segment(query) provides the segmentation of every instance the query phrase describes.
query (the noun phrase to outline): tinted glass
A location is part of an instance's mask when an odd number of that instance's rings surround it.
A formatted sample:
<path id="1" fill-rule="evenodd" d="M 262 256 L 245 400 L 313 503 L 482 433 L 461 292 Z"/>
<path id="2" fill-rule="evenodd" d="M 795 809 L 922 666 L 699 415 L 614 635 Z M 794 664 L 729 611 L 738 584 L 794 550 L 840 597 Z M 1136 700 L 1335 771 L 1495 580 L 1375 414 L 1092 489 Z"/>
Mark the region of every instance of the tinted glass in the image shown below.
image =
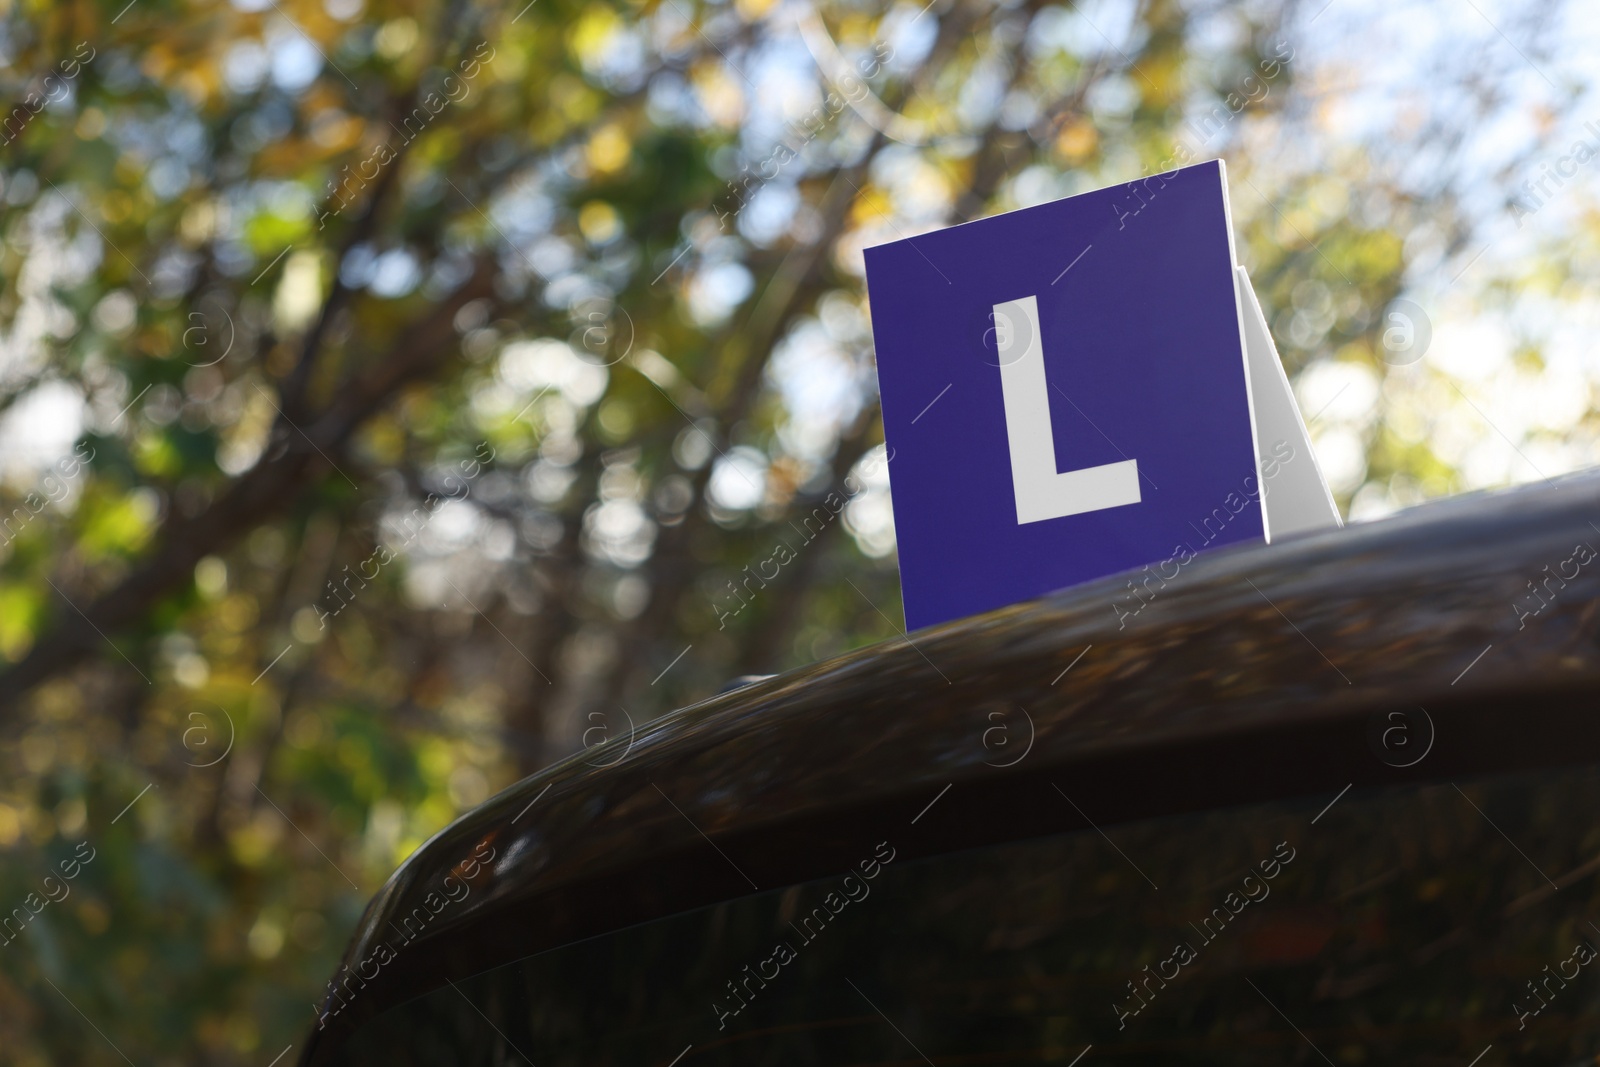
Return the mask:
<path id="1" fill-rule="evenodd" d="M 1593 1063 L 1599 1050 L 1600 832 L 1600 775 L 1587 768 L 1256 806 L 1112 827 L 910 863 L 895 856 L 893 840 L 863 855 L 855 873 L 752 896 L 549 951 L 431 993 L 369 1022 L 345 1048 L 342 1062 L 354 1065 L 670 1065 L 792 1065 L 1076 1063 L 1261 1065 L 1394 1063 L 1472 1065 Z"/>

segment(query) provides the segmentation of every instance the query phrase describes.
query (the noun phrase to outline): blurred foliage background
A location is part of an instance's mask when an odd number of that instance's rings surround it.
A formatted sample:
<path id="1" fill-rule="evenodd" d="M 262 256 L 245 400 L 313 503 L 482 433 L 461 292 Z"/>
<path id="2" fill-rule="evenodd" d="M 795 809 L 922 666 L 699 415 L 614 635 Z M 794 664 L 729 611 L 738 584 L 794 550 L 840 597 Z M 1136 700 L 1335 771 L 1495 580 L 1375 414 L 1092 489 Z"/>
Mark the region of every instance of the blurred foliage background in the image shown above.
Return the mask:
<path id="1" fill-rule="evenodd" d="M 773 672 L 895 634 L 901 615 L 862 271 L 862 247 L 1166 169 L 1177 154 L 1228 159 L 1237 234 L 1342 508 L 1369 519 L 1430 496 L 1555 475 L 1593 462 L 1595 212 L 1588 156 L 1594 16 L 1555 5 L 1179 0 L 878 2 L 778 0 L 0 0 L 0 614 L 0 918 L 0 1062 L 265 1064 L 313 1025 L 312 1005 L 364 903 L 398 862 L 457 814 L 528 773 L 754 672 Z M 833 495 L 849 504 L 772 577 L 774 549 Z M 57 871 L 83 842 L 95 856 L 68 882 Z M 1420 310 L 1392 335 L 1397 297 Z"/>

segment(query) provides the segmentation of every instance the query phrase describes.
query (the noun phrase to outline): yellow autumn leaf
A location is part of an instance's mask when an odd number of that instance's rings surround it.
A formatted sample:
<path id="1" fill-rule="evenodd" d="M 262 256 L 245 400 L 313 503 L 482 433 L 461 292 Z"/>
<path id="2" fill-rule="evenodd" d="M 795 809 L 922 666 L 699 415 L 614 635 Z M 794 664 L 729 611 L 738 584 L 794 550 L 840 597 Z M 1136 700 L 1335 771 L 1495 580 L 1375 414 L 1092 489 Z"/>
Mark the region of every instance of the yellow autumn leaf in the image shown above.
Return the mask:
<path id="1" fill-rule="evenodd" d="M 614 124 L 609 124 L 596 131 L 589 141 L 586 153 L 589 164 L 597 173 L 604 174 L 616 172 L 626 165 L 631 155 L 631 143 L 620 127 Z"/>

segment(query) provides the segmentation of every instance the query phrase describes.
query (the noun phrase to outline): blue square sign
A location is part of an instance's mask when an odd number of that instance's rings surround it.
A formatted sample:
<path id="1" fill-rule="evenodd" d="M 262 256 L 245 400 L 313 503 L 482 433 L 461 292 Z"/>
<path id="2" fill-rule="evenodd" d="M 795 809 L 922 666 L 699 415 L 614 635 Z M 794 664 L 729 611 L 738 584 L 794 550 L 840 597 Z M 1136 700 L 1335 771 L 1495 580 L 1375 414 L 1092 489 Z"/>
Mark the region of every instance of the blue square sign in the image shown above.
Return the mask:
<path id="1" fill-rule="evenodd" d="M 1224 165 L 1217 161 L 867 249 L 866 261 L 907 626 L 917 628 L 995 608 L 1120 571 L 1159 564 L 1167 578 L 1202 549 L 1265 537 Z"/>

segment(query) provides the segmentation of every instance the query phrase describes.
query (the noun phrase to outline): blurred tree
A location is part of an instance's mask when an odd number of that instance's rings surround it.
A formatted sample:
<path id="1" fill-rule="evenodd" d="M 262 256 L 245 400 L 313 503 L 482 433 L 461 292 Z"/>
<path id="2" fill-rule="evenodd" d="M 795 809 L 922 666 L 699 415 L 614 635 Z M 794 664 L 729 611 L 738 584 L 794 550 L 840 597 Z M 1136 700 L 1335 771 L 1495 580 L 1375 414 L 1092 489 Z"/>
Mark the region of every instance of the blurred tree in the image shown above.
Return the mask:
<path id="1" fill-rule="evenodd" d="M 865 245 L 1072 193 L 1231 149 L 1293 99 L 1296 42 L 1284 6 L 1142 0 L 1087 9 L 1026 0 L 902 4 L 547 0 L 502 7 L 458 0 L 234 0 L 227 4 L 22 1 L 0 4 L 4 157 L 0 195 L 0 404 L 26 440 L 0 482 L 1 906 L 18 905 L 81 839 L 98 851 L 70 892 L 0 948 L 0 1046 L 14 1063 L 262 1063 L 298 1037 L 342 940 L 380 879 L 434 830 L 520 776 L 752 673 L 781 670 L 897 633 L 900 615 L 860 252 Z M 1288 309 L 1292 368 L 1329 356 L 1377 368 L 1382 308 L 1401 290 L 1407 257 L 1394 211 L 1440 201 L 1346 160 L 1337 171 L 1239 168 L 1271 193 L 1240 194 L 1241 244 L 1270 308 Z M 1380 454 L 1429 478 L 1434 459 Z"/>

